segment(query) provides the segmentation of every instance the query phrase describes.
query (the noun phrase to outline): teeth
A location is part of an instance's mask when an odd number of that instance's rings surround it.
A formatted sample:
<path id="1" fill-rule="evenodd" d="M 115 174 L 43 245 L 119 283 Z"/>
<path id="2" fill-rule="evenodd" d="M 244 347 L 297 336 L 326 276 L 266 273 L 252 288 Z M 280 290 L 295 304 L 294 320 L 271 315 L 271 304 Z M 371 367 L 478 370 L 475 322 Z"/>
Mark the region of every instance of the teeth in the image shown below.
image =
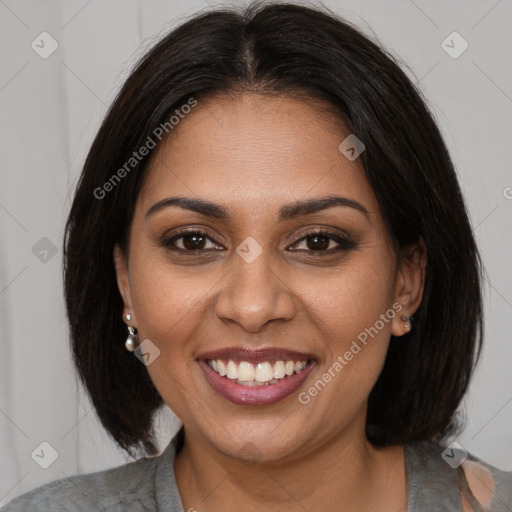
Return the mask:
<path id="1" fill-rule="evenodd" d="M 226 372 L 226 376 L 230 379 L 238 379 L 239 377 L 238 365 L 236 365 L 233 361 L 229 360 L 227 365 Z"/>
<path id="2" fill-rule="evenodd" d="M 258 363 L 255 370 L 255 380 L 259 382 L 267 382 L 273 379 L 273 369 L 269 362 L 265 362 L 263 363 Z"/>
<path id="3" fill-rule="evenodd" d="M 296 373 L 298 373 L 303 370 L 306 366 L 307 362 L 300 361 L 302 362 L 296 362 L 294 368 Z"/>
<path id="4" fill-rule="evenodd" d="M 265 386 L 269 384 L 268 382 L 261 382 L 253 380 L 254 381 L 241 381 L 239 380 L 235 383 L 251 387 L 256 386 Z"/>
<path id="5" fill-rule="evenodd" d="M 226 377 L 232 381 L 245 386 L 258 386 L 275 384 L 287 376 L 290 376 L 303 370 L 307 365 L 307 361 L 279 360 L 272 365 L 268 361 L 259 363 L 255 365 L 245 361 L 238 363 L 228 359 L 227 363 L 222 360 L 207 360 L 209 366 L 218 374 Z"/>
<path id="6" fill-rule="evenodd" d="M 254 380 L 255 378 L 255 370 L 253 365 L 247 362 L 244 361 L 239 364 L 238 373 L 239 371 L 239 377 L 240 381 L 246 381 L 250 382 Z"/>
<path id="7" fill-rule="evenodd" d="M 274 364 L 273 371 L 273 377 L 276 379 L 280 379 L 284 377 L 286 373 L 285 372 L 285 365 L 283 361 L 278 361 Z"/>

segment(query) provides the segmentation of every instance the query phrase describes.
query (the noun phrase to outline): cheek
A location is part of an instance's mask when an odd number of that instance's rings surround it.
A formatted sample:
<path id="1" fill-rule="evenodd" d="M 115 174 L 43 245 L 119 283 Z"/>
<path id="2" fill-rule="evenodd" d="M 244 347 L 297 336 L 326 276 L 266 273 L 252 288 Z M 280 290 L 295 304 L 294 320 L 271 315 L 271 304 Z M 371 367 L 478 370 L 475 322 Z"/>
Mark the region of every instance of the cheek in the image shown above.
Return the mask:
<path id="1" fill-rule="evenodd" d="M 373 326 L 380 316 L 390 309 L 394 288 L 393 274 L 390 262 L 374 257 L 364 257 L 355 257 L 348 263 L 331 272 L 304 272 L 297 281 L 295 289 L 301 297 L 308 314 L 316 318 L 319 326 L 323 324 L 332 335 L 344 340 L 355 337 L 365 329 Z M 385 323 L 385 332 L 390 330 L 390 323 Z"/>
<path id="2" fill-rule="evenodd" d="M 391 301 L 394 281 L 391 263 L 378 258 L 354 258 L 351 263 L 333 273 L 326 274 L 323 278 L 318 272 L 315 276 L 305 274 L 301 280 L 301 293 L 304 299 L 306 312 L 309 321 L 315 324 L 321 334 L 326 356 L 319 371 L 337 390 L 336 395 L 325 394 L 325 399 L 336 401 L 339 392 L 347 402 L 359 402 L 370 392 L 382 368 L 387 352 L 393 318 L 398 314 L 392 307 Z"/>
<path id="3" fill-rule="evenodd" d="M 197 337 L 195 331 L 200 327 L 204 309 L 204 297 L 213 284 L 204 278 L 186 276 L 175 269 L 171 269 L 169 263 L 152 261 L 147 257 L 141 257 L 138 262 L 133 258 L 132 277 L 132 297 L 140 340 L 150 339 L 160 350 L 159 357 L 146 367 L 151 379 L 166 403 L 180 419 L 191 417 L 201 412 L 193 412 L 197 406 L 197 400 L 191 399 L 190 394 L 186 392 L 186 384 L 191 376 L 192 363 L 190 357 L 188 341 Z"/>
<path id="4" fill-rule="evenodd" d="M 133 262 L 132 295 L 140 335 L 150 339 L 166 350 L 179 348 L 176 343 L 169 343 L 170 340 L 178 340 L 188 337 L 198 323 L 205 295 L 213 283 L 209 285 L 207 276 L 203 274 L 201 278 L 191 275 L 190 269 L 186 274 L 175 269 L 170 270 L 170 264 L 159 262 L 151 264 L 149 259 L 141 258 L 139 262 Z"/>
<path id="5" fill-rule="evenodd" d="M 348 340 L 354 338 L 366 328 L 371 327 L 390 306 L 389 301 L 392 291 L 391 263 L 378 255 L 377 251 L 365 251 L 359 254 L 353 254 L 346 263 L 329 269 L 304 266 L 285 269 L 281 276 L 294 299 L 312 323 L 327 334 L 329 339 Z M 212 297 L 224 292 L 222 278 L 225 273 L 218 268 L 207 271 L 192 272 L 190 267 L 179 267 L 148 253 L 135 254 L 131 262 L 132 292 L 139 333 L 146 338 L 164 341 L 172 339 L 179 340 L 191 335 L 207 316 Z"/>

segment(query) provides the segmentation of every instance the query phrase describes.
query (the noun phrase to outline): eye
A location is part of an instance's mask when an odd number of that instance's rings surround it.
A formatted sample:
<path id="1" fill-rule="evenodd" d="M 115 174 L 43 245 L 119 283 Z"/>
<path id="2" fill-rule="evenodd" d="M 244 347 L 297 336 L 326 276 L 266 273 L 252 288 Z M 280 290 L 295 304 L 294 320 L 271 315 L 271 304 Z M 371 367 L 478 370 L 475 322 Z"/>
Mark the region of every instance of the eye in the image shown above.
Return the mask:
<path id="1" fill-rule="evenodd" d="M 207 251 L 214 250 L 219 250 L 219 246 L 210 238 L 206 232 L 197 230 L 184 230 L 170 237 L 164 238 L 160 244 L 170 250 L 185 252 Z M 212 246 L 208 247 L 207 246 L 210 241 Z M 224 249 L 221 246 L 220 249 Z"/>
<path id="2" fill-rule="evenodd" d="M 291 246 L 299 244 L 302 244 L 305 248 L 291 249 L 294 251 L 303 251 L 315 253 L 326 253 L 328 254 L 345 250 L 350 250 L 356 248 L 356 243 L 348 237 L 342 237 L 328 231 L 317 230 L 315 231 L 310 231 Z"/>
<path id="3" fill-rule="evenodd" d="M 319 255 L 324 254 L 331 254 L 337 252 L 350 250 L 355 248 L 357 244 L 349 238 L 340 236 L 328 231 L 320 230 L 315 230 L 308 232 L 298 240 L 291 247 L 295 247 L 291 252 L 307 252 Z M 216 243 L 206 232 L 199 230 L 185 230 L 175 234 L 170 237 L 164 237 L 161 242 L 162 246 L 169 250 L 192 255 L 196 255 L 202 252 L 206 252 L 224 250 L 225 248 Z"/>

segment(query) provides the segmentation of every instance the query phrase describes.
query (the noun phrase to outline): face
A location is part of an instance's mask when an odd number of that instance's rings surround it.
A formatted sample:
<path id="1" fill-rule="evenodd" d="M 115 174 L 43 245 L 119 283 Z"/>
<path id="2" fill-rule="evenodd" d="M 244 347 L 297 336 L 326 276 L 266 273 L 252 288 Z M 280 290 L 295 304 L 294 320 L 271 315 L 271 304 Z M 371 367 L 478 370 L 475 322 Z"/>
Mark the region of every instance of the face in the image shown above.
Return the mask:
<path id="1" fill-rule="evenodd" d="M 137 202 L 131 228 L 128 255 L 114 251 L 119 288 L 132 324 L 154 354 L 156 346 L 160 353 L 146 368 L 164 400 L 182 421 L 188 436 L 231 457 L 245 458 L 248 447 L 262 460 L 293 459 L 340 435 L 364 436 L 367 398 L 383 366 L 391 333 L 398 337 L 408 332 L 401 315 L 412 316 L 421 299 L 423 276 L 420 268 L 406 262 L 399 269 L 374 195 L 358 159 L 351 161 L 337 148 L 348 134 L 334 115 L 319 111 L 315 100 L 306 102 L 289 98 L 246 94 L 236 97 L 216 97 L 201 101 L 157 150 Z M 179 196 L 191 201 L 165 201 Z M 339 199 L 326 203 L 321 200 L 335 196 Z"/>

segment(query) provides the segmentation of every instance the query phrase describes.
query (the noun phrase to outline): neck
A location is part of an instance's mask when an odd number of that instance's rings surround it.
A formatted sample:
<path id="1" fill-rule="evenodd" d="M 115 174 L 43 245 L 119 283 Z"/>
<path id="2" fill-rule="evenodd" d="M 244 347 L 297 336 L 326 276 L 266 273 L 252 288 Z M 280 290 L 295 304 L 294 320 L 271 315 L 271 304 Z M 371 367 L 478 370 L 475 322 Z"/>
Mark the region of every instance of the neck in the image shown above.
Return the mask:
<path id="1" fill-rule="evenodd" d="M 201 512 L 232 511 L 290 510 L 313 510 L 317 511 L 348 510 L 399 510 L 406 502 L 405 466 L 402 447 L 374 448 L 363 435 L 355 435 L 353 431 L 340 433 L 318 446 L 281 460 L 250 463 L 228 456 L 203 440 L 187 433 L 183 450 L 176 456 L 175 467 L 176 478 L 185 510 L 196 510 Z"/>

